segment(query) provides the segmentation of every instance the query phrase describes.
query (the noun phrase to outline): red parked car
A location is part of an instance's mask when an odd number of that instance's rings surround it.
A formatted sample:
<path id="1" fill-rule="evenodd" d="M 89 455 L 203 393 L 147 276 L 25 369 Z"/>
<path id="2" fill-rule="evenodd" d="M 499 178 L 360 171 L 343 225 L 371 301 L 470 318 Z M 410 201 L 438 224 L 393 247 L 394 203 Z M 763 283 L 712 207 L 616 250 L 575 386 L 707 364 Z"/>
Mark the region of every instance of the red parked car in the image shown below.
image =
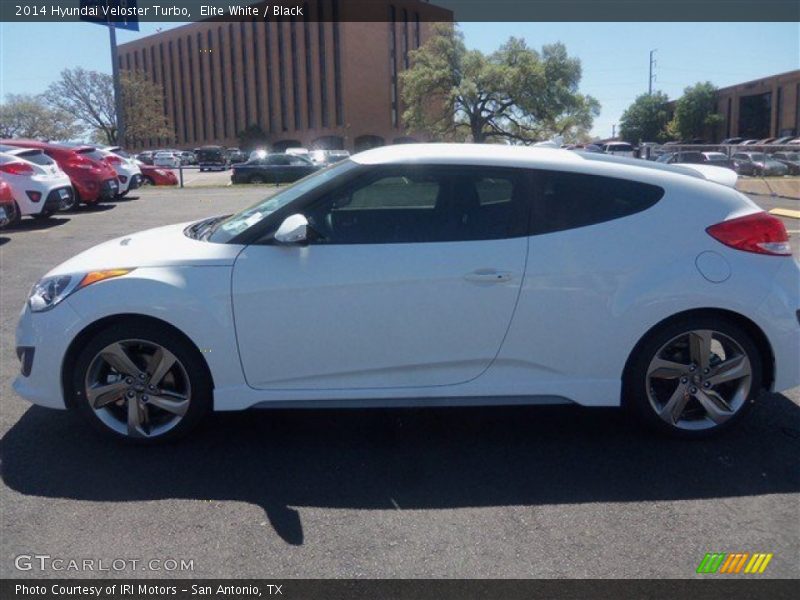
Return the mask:
<path id="1" fill-rule="evenodd" d="M 12 139 L 10 140 L 1 140 L 0 143 L 13 146 L 42 149 L 46 154 L 55 160 L 64 172 L 69 176 L 79 202 L 87 204 L 92 204 L 100 201 L 113 199 L 117 194 L 119 186 L 116 173 L 108 163 L 95 157 L 96 149 L 89 145 L 64 145 L 33 140 Z"/>
<path id="2" fill-rule="evenodd" d="M 0 228 L 4 227 L 15 220 L 14 216 L 15 216 L 16 207 L 10 185 L 1 178 L 0 179 Z"/>
<path id="3" fill-rule="evenodd" d="M 139 161 L 138 165 L 142 173 L 143 185 L 157 185 L 159 186 L 178 185 L 178 178 L 172 170 L 160 167 L 156 167 L 152 165 L 147 165 Z"/>

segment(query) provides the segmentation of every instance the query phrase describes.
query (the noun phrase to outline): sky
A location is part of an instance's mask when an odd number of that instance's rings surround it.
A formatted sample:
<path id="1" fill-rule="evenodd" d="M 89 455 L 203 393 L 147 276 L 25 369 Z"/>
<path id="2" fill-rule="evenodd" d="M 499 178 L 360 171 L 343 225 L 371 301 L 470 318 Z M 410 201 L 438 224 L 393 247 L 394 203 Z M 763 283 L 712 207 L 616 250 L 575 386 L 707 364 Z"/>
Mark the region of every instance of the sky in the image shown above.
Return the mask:
<path id="1" fill-rule="evenodd" d="M 583 74 L 580 90 L 598 99 L 602 108 L 592 131 L 594 136 L 609 137 L 625 108 L 639 95 L 647 91 L 649 51 L 657 48 L 654 89 L 664 91 L 671 98 L 678 98 L 684 88 L 699 81 L 709 81 L 721 87 L 800 68 L 800 23 L 540 23 L 523 22 L 519 23 L 461 23 L 468 47 L 491 53 L 511 36 L 523 37 L 531 47 L 539 48 L 544 44 L 560 41 L 566 45 L 569 54 L 582 60 Z M 110 72 L 111 64 L 107 30 L 103 26 L 87 23 L 0 23 L 0 97 L 13 93 L 38 93 L 44 91 L 64 68 L 80 66 L 89 69 Z M 173 23 L 141 23 L 141 32 L 118 31 L 118 42 L 122 43 L 177 25 Z"/>

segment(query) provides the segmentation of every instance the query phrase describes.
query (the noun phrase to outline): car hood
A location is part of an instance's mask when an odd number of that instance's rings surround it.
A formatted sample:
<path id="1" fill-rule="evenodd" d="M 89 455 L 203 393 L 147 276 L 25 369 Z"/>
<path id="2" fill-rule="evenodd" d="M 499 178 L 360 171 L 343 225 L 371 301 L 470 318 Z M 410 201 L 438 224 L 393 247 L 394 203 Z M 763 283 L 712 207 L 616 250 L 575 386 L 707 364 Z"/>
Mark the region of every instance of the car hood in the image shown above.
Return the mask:
<path id="1" fill-rule="evenodd" d="M 214 243 L 188 238 L 183 231 L 192 223 L 184 223 L 151 229 L 117 238 L 93 247 L 75 256 L 51 270 L 48 275 L 66 274 L 109 269 L 143 267 L 189 266 L 231 266 L 243 246 L 239 245 Z"/>

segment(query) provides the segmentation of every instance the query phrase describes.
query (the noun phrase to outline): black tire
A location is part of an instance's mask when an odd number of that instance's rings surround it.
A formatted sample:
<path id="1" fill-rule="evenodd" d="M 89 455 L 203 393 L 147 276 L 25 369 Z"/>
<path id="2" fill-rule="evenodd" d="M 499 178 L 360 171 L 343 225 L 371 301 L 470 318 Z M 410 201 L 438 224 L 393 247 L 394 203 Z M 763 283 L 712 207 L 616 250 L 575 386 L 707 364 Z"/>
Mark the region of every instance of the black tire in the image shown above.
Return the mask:
<path id="1" fill-rule="evenodd" d="M 261 184 L 265 183 L 265 179 L 262 176 L 258 175 L 254 175 L 249 178 L 249 183 L 254 184 Z"/>
<path id="2" fill-rule="evenodd" d="M 21 219 L 21 212 L 17 203 L 13 201 L 10 206 L 6 205 L 6 211 L 10 210 L 10 214 L 5 225 L 1 228 L 5 228 L 12 227 L 17 225 Z"/>
<path id="3" fill-rule="evenodd" d="M 177 439 L 191 431 L 207 413 L 211 412 L 213 404 L 213 384 L 204 360 L 197 349 L 182 336 L 170 329 L 147 320 L 132 318 L 129 320 L 106 328 L 94 335 L 78 355 L 73 372 L 70 406 L 75 408 L 90 424 L 95 430 L 108 437 L 134 444 L 155 444 Z M 162 346 L 176 357 L 188 377 L 191 392 L 188 409 L 177 424 L 163 434 L 149 437 L 132 437 L 116 430 L 102 421 L 95 409 L 90 406 L 86 392 L 86 383 L 87 374 L 95 358 L 102 350 L 110 345 L 123 340 L 137 340 Z M 122 402 L 128 401 L 121 397 Z"/>
<path id="4" fill-rule="evenodd" d="M 126 192 L 122 192 L 117 194 L 117 198 L 123 198 L 128 195 L 129 191 L 129 190 L 124 191 Z"/>
<path id="5" fill-rule="evenodd" d="M 739 423 L 755 402 L 763 389 L 763 365 L 762 358 L 757 346 L 748 332 L 734 321 L 723 316 L 703 315 L 675 319 L 664 324 L 648 334 L 636 347 L 631 355 L 623 379 L 623 406 L 637 418 L 639 422 L 659 432 L 675 437 L 694 439 L 705 438 L 722 433 Z M 651 362 L 664 345 L 680 336 L 696 330 L 710 330 L 721 334 L 736 343 L 747 357 L 751 368 L 749 387 L 744 401 L 735 413 L 724 422 L 705 429 L 686 429 L 670 423 L 659 417 L 649 397 L 647 372 Z"/>
<path id="6" fill-rule="evenodd" d="M 143 176 L 142 181 L 142 186 L 146 186 L 149 185 L 151 186 L 156 185 L 154 181 L 151 177 L 147 176 Z"/>

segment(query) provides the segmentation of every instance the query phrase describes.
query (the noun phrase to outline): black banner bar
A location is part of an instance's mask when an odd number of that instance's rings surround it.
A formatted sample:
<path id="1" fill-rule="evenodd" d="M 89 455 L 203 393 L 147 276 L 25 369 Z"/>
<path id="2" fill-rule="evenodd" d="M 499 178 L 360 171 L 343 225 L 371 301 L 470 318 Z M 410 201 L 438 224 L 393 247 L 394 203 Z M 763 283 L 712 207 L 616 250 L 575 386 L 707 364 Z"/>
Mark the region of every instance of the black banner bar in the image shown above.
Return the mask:
<path id="1" fill-rule="evenodd" d="M 321 0 L 329 9 L 323 10 L 321 20 L 330 21 L 335 13 L 339 21 L 386 22 L 389 5 L 412 11 L 422 21 L 438 21 L 445 20 L 485 22 L 665 22 L 721 22 L 800 21 L 800 2 L 795 0 L 472 0 L 329 0 Z M 315 9 L 320 0 L 138 0 L 134 3 L 123 0 L 88 2 L 80 0 L 0 0 L 0 22 L 76 22 L 82 20 L 137 20 L 141 22 L 193 22 L 211 18 L 222 21 L 245 21 L 260 19 L 298 18 L 320 20 Z M 108 12 L 93 14 L 83 14 L 94 4 L 108 6 Z"/>
<path id="2" fill-rule="evenodd" d="M 730 578 L 712 574 L 705 579 L 679 580 L 420 580 L 296 580 L 292 579 L 228 580 L 122 580 L 105 579 L 88 580 L 4 580 L 0 582 L 0 595 L 4 600 L 39 599 L 65 600 L 94 598 L 105 600 L 190 600 L 273 598 L 296 600 L 509 600 L 566 599 L 570 600 L 644 598 L 651 600 L 683 598 L 722 600 L 765 598 L 780 600 L 796 597 L 797 582 L 792 580 L 757 579 L 752 575 Z"/>

